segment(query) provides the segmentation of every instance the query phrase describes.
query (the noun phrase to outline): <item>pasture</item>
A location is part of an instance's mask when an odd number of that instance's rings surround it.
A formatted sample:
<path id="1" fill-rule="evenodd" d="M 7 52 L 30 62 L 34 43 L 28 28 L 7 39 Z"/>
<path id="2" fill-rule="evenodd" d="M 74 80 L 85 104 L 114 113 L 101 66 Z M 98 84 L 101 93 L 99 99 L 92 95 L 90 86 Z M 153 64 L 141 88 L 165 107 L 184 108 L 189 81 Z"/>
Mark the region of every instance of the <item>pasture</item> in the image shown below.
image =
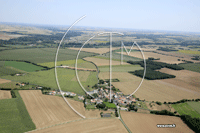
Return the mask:
<path id="1" fill-rule="evenodd" d="M 91 57 L 87 57 L 83 59 L 86 59 L 84 60 L 90 61 L 94 63 L 98 66 L 107 66 L 105 65 L 109 66 L 110 64 L 110 60 L 98 58 Z M 121 63 L 120 61 L 116 61 L 112 60 L 112 65 L 120 65 Z M 125 62 L 123 62 L 124 65 L 131 65 Z"/>
<path id="2" fill-rule="evenodd" d="M 182 53 L 187 54 L 200 55 L 200 51 L 187 50 L 179 50 L 178 52 Z"/>
<path id="3" fill-rule="evenodd" d="M 83 48 L 81 51 L 89 52 L 94 53 L 101 54 L 106 53 L 110 51 L 110 48 Z M 81 49 L 79 48 L 68 48 L 70 49 L 79 51 Z M 112 50 L 120 49 L 118 47 L 113 47 Z"/>
<path id="4" fill-rule="evenodd" d="M 199 111 L 200 113 L 199 108 L 199 104 L 200 106 L 199 102 L 185 102 L 187 103 L 172 104 L 171 106 L 181 115 L 190 115 L 192 117 L 200 118 L 200 114 Z M 198 111 L 198 112 L 196 111 L 197 109 Z"/>
<path id="5" fill-rule="evenodd" d="M 29 61 L 35 63 L 53 62 L 55 61 L 55 58 L 57 49 L 55 48 L 34 48 L 30 49 L 19 49 L 11 50 L 1 51 L 0 54 L 0 60 L 24 60 Z M 58 61 L 71 60 L 77 59 L 76 58 L 78 52 L 76 50 L 68 49 L 60 49 L 58 55 Z M 81 52 L 79 56 L 79 59 L 93 55 L 95 54 L 93 53 Z"/>
<path id="6" fill-rule="evenodd" d="M 147 101 L 156 101 L 165 102 L 163 101 L 170 102 L 174 102 L 183 99 L 190 99 L 199 98 L 200 94 L 200 93 L 197 89 L 193 88 L 187 88 L 183 86 L 183 87 L 178 85 L 180 84 L 170 83 L 168 83 L 165 81 L 169 79 L 166 79 L 162 80 L 154 80 L 152 81 L 148 80 L 144 80 L 144 81 L 141 86 L 138 90 L 134 95 L 139 98 L 141 99 L 145 99 Z M 126 72 L 113 72 L 112 74 L 112 78 L 116 78 L 120 80 L 120 82 L 112 82 L 112 84 L 126 95 L 130 94 L 136 90 L 136 89 L 139 85 L 142 79 L 141 78 Z M 103 72 L 99 74 L 99 78 L 102 79 L 109 79 L 109 72 Z"/>
<path id="7" fill-rule="evenodd" d="M 188 63 L 186 64 L 179 64 L 179 66 L 184 67 L 184 69 L 196 72 L 199 72 L 200 74 L 200 63 Z"/>
<path id="8" fill-rule="evenodd" d="M 7 75 L 9 76 L 3 76 L 3 78 L 13 80 L 13 81 L 28 82 L 31 84 L 34 84 L 51 88 L 58 89 L 56 82 L 55 73 L 55 69 L 51 69 L 49 70 L 34 72 L 27 73 L 26 75 L 22 76 L 13 76 Z M 64 91 L 68 91 L 83 95 L 85 94 L 84 92 L 77 81 L 76 78 L 75 70 L 61 68 L 57 68 L 58 81 L 59 81 L 61 89 Z M 97 81 L 96 72 L 86 71 L 78 71 L 79 77 L 80 77 L 80 81 L 86 90 L 91 90 L 91 88 L 95 83 L 96 85 Z M 89 85 L 90 87 L 88 88 L 87 86 Z M 88 79 L 85 79 L 86 78 Z"/>
<path id="9" fill-rule="evenodd" d="M 180 118 L 172 116 L 167 116 L 150 114 L 138 113 L 122 111 L 120 111 L 121 115 L 122 118 L 125 123 L 131 131 L 131 132 L 144 133 L 167 133 L 171 132 L 176 133 L 185 132 L 189 133 L 187 132 L 193 133 L 193 131 L 188 127 L 187 126 Z M 157 124 L 174 124 L 177 126 L 174 128 L 159 128 L 158 129 Z"/>
<path id="10" fill-rule="evenodd" d="M 96 69 L 95 65 L 90 62 L 85 61 L 81 59 L 78 59 L 77 62 L 77 68 L 85 68 L 92 69 Z M 75 67 L 76 60 L 67 60 L 65 61 L 59 61 L 57 62 L 57 66 L 62 66 L 60 65 L 64 66 Z M 55 67 L 55 62 L 47 62 L 43 63 L 39 63 L 39 65 L 44 66 L 46 66 L 50 68 Z"/>
<path id="11" fill-rule="evenodd" d="M 28 72 L 38 71 L 44 68 L 37 66 L 35 66 L 35 65 L 24 62 L 10 61 L 5 61 L 5 66 L 8 66 L 13 67 L 20 70 Z"/>
<path id="12" fill-rule="evenodd" d="M 20 133 L 32 130 L 36 129 L 35 128 L 35 126 L 30 117 L 27 111 L 23 101 L 21 97 L 18 92 L 19 91 L 15 91 L 15 96 L 16 94 L 17 98 L 5 99 L 0 100 L 0 120 L 1 118 L 0 125 L 0 131 L 3 133 L 11 132 Z"/>
<path id="13" fill-rule="evenodd" d="M 0 61 L 0 76 L 3 76 L 13 74 L 20 73 L 21 71 L 14 68 L 13 67 L 5 66 L 5 61 Z"/>
<path id="14" fill-rule="evenodd" d="M 68 122 L 55 126 L 53 126 L 49 128 L 42 129 L 37 131 L 33 131 L 33 133 L 53 133 L 57 132 L 62 133 L 68 132 L 66 133 L 77 133 L 81 132 L 88 133 L 92 133 L 96 132 L 101 133 L 105 132 L 106 133 L 127 133 L 127 131 L 126 129 L 120 121 L 121 120 L 115 119 L 109 119 L 103 118 L 105 119 L 99 118 L 101 119 L 85 119 L 74 121 Z"/>
<path id="15" fill-rule="evenodd" d="M 0 99 L 7 99 L 12 98 L 10 91 L 8 91 L 0 90 Z"/>

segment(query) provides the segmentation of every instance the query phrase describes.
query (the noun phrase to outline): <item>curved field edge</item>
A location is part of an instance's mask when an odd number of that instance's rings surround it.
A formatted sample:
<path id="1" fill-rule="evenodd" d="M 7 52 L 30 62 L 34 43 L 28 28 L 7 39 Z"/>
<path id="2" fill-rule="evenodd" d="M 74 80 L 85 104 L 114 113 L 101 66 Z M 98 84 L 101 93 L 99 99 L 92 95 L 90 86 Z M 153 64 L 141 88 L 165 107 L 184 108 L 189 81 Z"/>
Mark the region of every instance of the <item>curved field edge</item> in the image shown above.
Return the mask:
<path id="1" fill-rule="evenodd" d="M 21 97 L 18 91 L 16 90 L 14 90 L 16 96 L 17 96 L 16 98 L 6 99 L 0 100 L 0 108 L 1 106 L 0 113 L 0 119 L 4 121 L 0 121 L 0 128 L 1 132 L 16 132 L 16 133 L 20 132 L 24 132 L 36 129 L 36 127 L 31 118 Z"/>

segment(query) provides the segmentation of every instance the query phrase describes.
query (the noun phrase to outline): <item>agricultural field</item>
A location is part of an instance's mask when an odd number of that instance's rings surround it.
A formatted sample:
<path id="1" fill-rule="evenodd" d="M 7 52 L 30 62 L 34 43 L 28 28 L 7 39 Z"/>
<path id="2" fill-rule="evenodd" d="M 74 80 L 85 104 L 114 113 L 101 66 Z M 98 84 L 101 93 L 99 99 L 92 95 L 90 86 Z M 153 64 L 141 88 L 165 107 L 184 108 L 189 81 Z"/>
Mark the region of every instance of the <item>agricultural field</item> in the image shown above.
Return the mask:
<path id="1" fill-rule="evenodd" d="M 200 74 L 200 63 L 188 63 L 186 64 L 179 64 L 179 66 L 184 67 L 184 69 L 196 72 L 199 72 Z"/>
<path id="2" fill-rule="evenodd" d="M 30 49 L 21 49 L 9 50 L 1 51 L 0 54 L 0 60 L 24 60 L 29 61 L 35 63 L 53 62 L 55 61 L 55 58 L 57 49 L 55 48 L 34 48 Z M 77 53 L 79 53 L 75 50 L 67 49 L 60 49 L 58 55 L 58 61 L 72 60 L 76 59 Z M 79 56 L 79 59 L 93 55 L 95 54 L 93 53 L 81 52 Z"/>
<path id="3" fill-rule="evenodd" d="M 200 51 L 187 50 L 179 50 L 178 52 L 182 53 L 187 54 L 200 55 Z"/>
<path id="4" fill-rule="evenodd" d="M 28 82 L 31 84 L 33 84 L 48 87 L 56 89 L 58 89 L 56 82 L 55 75 L 55 69 L 51 69 L 49 70 L 34 72 L 30 72 L 26 74 L 23 76 L 13 76 L 7 75 L 9 76 L 3 76 L 2 78 L 13 80 L 13 81 Z M 58 81 L 59 81 L 60 86 L 63 91 L 68 91 L 83 95 L 85 94 L 84 92 L 77 81 L 76 78 L 75 70 L 61 68 L 57 68 Z M 80 81 L 87 91 L 92 89 L 91 87 L 95 84 L 98 82 L 96 77 L 97 73 L 96 72 L 86 71 L 78 71 L 78 74 Z M 86 87 L 89 85 L 90 87 Z"/>
<path id="5" fill-rule="evenodd" d="M 43 95 L 40 90 L 21 90 L 19 92 L 22 98 L 31 117 L 33 121 L 36 126 L 36 128 L 40 128 L 56 124 L 68 121 L 80 119 L 82 118 L 76 114 L 67 104 L 61 97 L 53 96 Z"/>
<path id="6" fill-rule="evenodd" d="M 90 62 L 84 61 L 86 60 L 78 59 L 77 62 L 77 68 L 85 68 L 92 69 L 96 69 L 95 65 Z M 60 65 L 64 66 L 75 67 L 76 60 L 67 60 L 65 61 L 59 61 L 57 62 L 57 66 L 62 66 Z M 55 62 L 56 61 L 52 62 L 38 63 L 38 64 L 42 66 L 46 66 L 50 68 L 55 67 Z"/>
<path id="7" fill-rule="evenodd" d="M 199 87 L 193 88 L 195 87 L 191 88 L 191 84 L 189 88 L 186 88 L 186 86 L 178 86 L 181 84 L 169 83 L 165 81 L 169 79 L 166 79 L 162 80 L 154 80 L 152 81 L 148 80 L 144 80 L 144 81 L 141 86 L 138 90 L 134 95 L 139 98 L 141 99 L 145 99 L 147 101 L 158 101 L 163 102 L 165 101 L 170 102 L 174 102 L 183 99 L 192 99 L 199 98 L 200 94 L 200 92 L 196 89 Z M 136 90 L 136 89 L 139 85 L 142 79 L 141 78 L 126 72 L 113 72 L 112 74 L 112 78 L 116 78 L 120 80 L 120 82 L 113 82 L 112 84 L 126 95 L 130 94 Z M 99 78 L 102 79 L 109 79 L 109 72 L 103 72 L 99 74 Z"/>
<path id="8" fill-rule="evenodd" d="M 157 101 L 154 101 L 154 103 L 150 102 L 145 102 L 146 105 L 148 109 L 158 111 L 166 110 L 172 112 L 176 111 L 175 110 L 175 109 L 170 106 L 172 105 L 166 104 L 159 105 L 155 103 Z"/>
<path id="9" fill-rule="evenodd" d="M 140 65 L 113 65 L 112 68 L 112 72 L 125 72 L 138 70 L 143 69 Z M 97 68 L 101 71 L 99 72 L 109 72 L 110 68 L 110 66 L 100 66 Z"/>
<path id="10" fill-rule="evenodd" d="M 99 118 L 101 119 L 84 119 L 61 124 L 60 125 L 47 128 L 39 130 L 33 131 L 33 133 L 47 133 L 45 132 L 52 133 L 58 132 L 61 133 L 65 133 L 67 130 L 67 133 L 75 133 L 84 132 L 91 133 L 96 132 L 100 133 L 104 132 L 113 133 L 127 133 L 127 131 L 126 129 L 120 121 L 121 120 L 115 119 Z M 77 127 L 78 124 L 78 129 Z"/>
<path id="11" fill-rule="evenodd" d="M 3 79 L 0 79 L 0 84 L 8 83 L 12 81 L 9 80 Z"/>
<path id="12" fill-rule="evenodd" d="M 27 111 L 23 101 L 18 92 L 19 91 L 15 91 L 16 98 L 6 99 L 4 99 L 0 100 L 0 114 L 1 112 L 0 119 L 1 119 L 0 124 L 0 131 L 5 133 L 10 132 L 20 133 L 28 131 L 33 130 L 36 128 Z"/>
<path id="13" fill-rule="evenodd" d="M 8 88 L 15 89 L 13 88 L 18 88 L 20 87 L 15 84 L 18 82 L 14 82 L 9 80 L 4 79 L 0 79 L 0 88 Z"/>
<path id="14" fill-rule="evenodd" d="M 142 59 L 127 55 L 126 52 L 123 52 L 123 62 L 126 62 L 130 60 L 133 61 L 142 61 Z M 114 50 L 112 53 L 112 60 L 115 61 L 121 61 L 121 56 L 120 52 L 115 52 L 118 51 L 122 51 L 120 50 Z M 110 60 L 110 53 L 111 52 L 100 55 L 94 56 L 96 58 L 105 59 Z M 135 51 L 131 52 L 134 53 L 139 53 L 141 52 Z"/>
<path id="15" fill-rule="evenodd" d="M 94 53 L 101 54 L 106 53 L 110 51 L 110 48 L 83 48 L 81 51 L 89 52 Z M 79 51 L 81 49 L 79 48 L 68 48 L 70 49 Z M 118 47 L 113 47 L 112 50 L 120 49 Z"/>
<path id="16" fill-rule="evenodd" d="M 190 115 L 192 117 L 200 118 L 200 109 L 199 111 L 200 103 L 198 102 L 187 102 L 183 103 L 175 104 L 170 105 L 181 115 L 185 115 L 183 114 L 187 115 Z"/>
<path id="17" fill-rule="evenodd" d="M 94 63 L 98 66 L 107 66 L 105 65 L 109 66 L 110 62 L 109 60 L 105 59 L 91 57 L 87 57 L 83 59 L 86 59 L 84 60 L 90 61 Z M 119 65 L 122 63 L 120 61 L 116 61 L 112 60 L 112 65 Z M 122 64 L 127 65 L 131 65 L 125 62 Z"/>
<path id="18" fill-rule="evenodd" d="M 138 113 L 121 111 L 120 113 L 123 120 L 128 127 L 131 131 L 132 132 L 145 133 L 149 132 L 147 133 L 170 133 L 168 132 L 178 133 L 182 132 L 193 133 L 193 131 L 188 127 L 187 126 L 180 118 L 172 116 L 167 116 L 150 114 Z M 174 124 L 177 126 L 174 128 L 157 128 L 157 124 Z"/>
<path id="19" fill-rule="evenodd" d="M 161 81 L 165 82 L 167 85 L 167 83 L 173 85 L 181 87 L 193 91 L 200 92 L 200 81 L 199 83 L 200 79 L 200 73 L 190 71 L 186 70 L 178 70 L 180 71 L 173 70 L 166 68 L 161 68 L 163 69 L 159 70 L 161 72 L 174 75 L 177 77 L 173 79 L 166 79 Z M 192 92 L 194 93 L 196 92 Z"/>
<path id="20" fill-rule="evenodd" d="M 149 59 L 147 58 L 152 57 L 156 59 L 160 58 L 160 60 L 155 60 L 155 61 L 168 63 L 170 64 L 174 64 L 177 63 L 175 64 L 183 63 L 183 61 L 179 61 L 177 60 L 181 58 L 171 56 L 163 55 L 157 53 L 149 52 L 143 52 L 144 54 L 145 59 Z M 143 57 L 141 53 L 142 52 L 131 52 L 129 56 L 130 56 L 138 58 L 143 59 Z M 122 53 L 125 55 L 126 55 L 126 53 Z M 120 53 L 119 51 L 118 53 Z"/>
<path id="21" fill-rule="evenodd" d="M 0 99 L 7 99 L 12 98 L 10 91 L 0 90 Z"/>
<path id="22" fill-rule="evenodd" d="M 20 70 L 28 72 L 38 71 L 44 68 L 37 66 L 35 66 L 35 65 L 24 62 L 10 61 L 5 61 L 5 66 L 8 66 L 13 67 Z"/>
<path id="23" fill-rule="evenodd" d="M 14 68 L 13 67 L 5 66 L 5 61 L 0 61 L 0 76 L 8 75 L 13 74 L 20 73 L 21 71 Z"/>

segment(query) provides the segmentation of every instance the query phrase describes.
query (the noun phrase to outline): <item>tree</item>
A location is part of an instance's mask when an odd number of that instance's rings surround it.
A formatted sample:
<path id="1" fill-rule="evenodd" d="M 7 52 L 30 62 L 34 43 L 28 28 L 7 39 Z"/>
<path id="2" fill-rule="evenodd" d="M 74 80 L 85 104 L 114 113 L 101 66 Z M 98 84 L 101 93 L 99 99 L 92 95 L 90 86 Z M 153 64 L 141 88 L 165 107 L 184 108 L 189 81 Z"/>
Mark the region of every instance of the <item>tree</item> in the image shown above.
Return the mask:
<path id="1" fill-rule="evenodd" d="M 103 101 L 108 102 L 108 98 L 104 98 L 106 99 Z"/>

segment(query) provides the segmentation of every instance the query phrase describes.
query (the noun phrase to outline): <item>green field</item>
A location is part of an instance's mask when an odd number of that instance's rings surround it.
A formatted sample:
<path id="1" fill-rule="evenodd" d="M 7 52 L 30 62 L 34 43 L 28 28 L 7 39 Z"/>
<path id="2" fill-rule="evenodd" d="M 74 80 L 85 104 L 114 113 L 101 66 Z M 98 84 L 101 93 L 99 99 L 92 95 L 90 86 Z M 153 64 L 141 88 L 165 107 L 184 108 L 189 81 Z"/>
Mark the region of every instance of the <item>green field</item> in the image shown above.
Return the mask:
<path id="1" fill-rule="evenodd" d="M 35 63 L 53 62 L 55 61 L 55 58 L 57 49 L 55 48 L 33 48 L 31 49 L 20 49 L 10 50 L 0 51 L 0 60 L 24 60 L 29 61 Z M 76 58 L 78 51 L 69 49 L 60 49 L 59 52 L 58 57 L 58 61 L 71 60 L 77 59 Z M 82 51 L 79 56 L 79 59 L 93 55 L 96 55 L 93 53 L 84 52 Z"/>
<path id="2" fill-rule="evenodd" d="M 5 61 L 5 66 L 7 66 L 14 67 L 14 68 L 28 72 L 33 72 L 34 71 L 44 69 L 42 67 L 36 66 L 35 65 L 24 62 L 10 61 Z"/>
<path id="3" fill-rule="evenodd" d="M 192 116 L 190 117 L 195 117 L 200 118 L 200 113 L 198 113 L 200 111 L 199 108 L 200 110 L 199 106 L 200 104 L 198 103 L 192 102 L 188 102 L 186 103 L 174 104 L 170 105 L 181 115 L 185 115 L 183 114 L 188 115 Z M 194 107 L 197 105 L 199 107 Z M 196 111 L 197 109 L 198 111 L 198 112 Z"/>
<path id="4" fill-rule="evenodd" d="M 138 70 L 143 69 L 140 65 L 116 65 L 112 66 L 112 71 L 115 72 L 125 72 Z M 110 68 L 110 66 L 100 66 L 98 67 L 100 71 L 101 72 L 109 72 Z"/>
<path id="5" fill-rule="evenodd" d="M 0 61 L 0 76 L 3 76 L 13 74 L 20 73 L 21 71 L 11 67 L 7 66 L 5 66 L 5 61 Z"/>
<path id="6" fill-rule="evenodd" d="M 200 114 L 200 102 L 188 102 L 188 106 L 189 105 L 194 109 Z"/>
<path id="7" fill-rule="evenodd" d="M 104 102 L 103 101 L 104 105 L 105 103 L 108 108 L 112 108 L 115 109 L 116 107 L 116 105 L 114 103 Z"/>
<path id="8" fill-rule="evenodd" d="M 143 60 L 135 57 L 134 57 L 126 55 L 123 55 L 123 61 L 126 62 L 130 60 L 131 61 L 141 61 Z M 121 61 L 121 54 L 114 52 L 112 54 L 112 60 L 119 61 Z M 110 57 L 110 53 L 105 53 L 105 54 L 94 56 L 95 58 L 108 59 L 109 61 Z"/>
<path id="9" fill-rule="evenodd" d="M 30 72 L 23 76 L 11 76 L 9 75 L 1 77 L 7 79 L 23 82 L 28 82 L 31 84 L 42 85 L 40 86 L 50 87 L 56 89 L 58 89 L 56 82 L 55 73 L 55 69 L 51 69 L 51 70 L 40 71 L 36 72 Z M 67 91 L 74 92 L 78 94 L 84 94 L 84 92 L 81 88 L 79 84 L 76 79 L 75 70 L 61 68 L 57 68 L 57 73 L 60 86 L 63 91 Z M 78 74 L 79 74 L 79 78 L 85 89 L 91 90 L 91 88 L 95 83 L 96 85 L 97 81 L 96 72 L 86 71 L 79 71 Z M 91 87 L 87 88 L 88 84 Z"/>
<path id="10" fill-rule="evenodd" d="M 80 68 L 81 68 L 96 69 L 95 65 L 89 62 L 85 61 L 81 59 L 78 59 L 77 63 L 77 67 Z M 72 67 L 75 67 L 75 64 L 76 60 L 68 60 L 64 61 L 57 61 L 57 66 L 63 65 L 64 67 L 64 65 Z M 51 68 L 55 66 L 55 62 L 47 62 L 43 63 L 39 63 L 39 65 L 44 66 L 50 67 Z"/>
<path id="11" fill-rule="evenodd" d="M 33 122 L 32 121 L 31 117 L 29 115 L 28 111 L 27 111 L 24 103 L 21 97 L 18 92 L 18 91 L 15 90 L 15 95 L 16 93 L 17 98 L 7 99 L 0 100 L 0 132 L 3 133 L 20 133 L 36 129 L 36 128 Z"/>
<path id="12" fill-rule="evenodd" d="M 200 63 L 188 63 L 186 64 L 179 64 L 179 66 L 184 67 L 184 69 L 196 72 L 199 72 L 200 74 Z"/>

